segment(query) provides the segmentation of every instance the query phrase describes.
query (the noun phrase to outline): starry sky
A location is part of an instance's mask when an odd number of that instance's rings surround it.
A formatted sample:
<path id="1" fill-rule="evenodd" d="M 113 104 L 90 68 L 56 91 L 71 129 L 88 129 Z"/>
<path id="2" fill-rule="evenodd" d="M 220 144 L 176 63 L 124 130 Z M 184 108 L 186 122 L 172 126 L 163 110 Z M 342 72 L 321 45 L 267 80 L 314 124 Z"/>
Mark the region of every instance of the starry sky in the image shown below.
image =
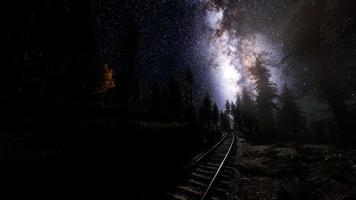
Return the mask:
<path id="1" fill-rule="evenodd" d="M 138 67 L 147 77 L 156 76 L 164 77 L 168 76 L 167 72 L 174 72 L 193 64 L 194 50 L 197 35 L 193 33 L 194 22 L 195 18 L 194 13 L 195 8 L 187 5 L 178 1 L 128 1 L 111 0 L 109 1 L 100 1 L 96 2 L 99 12 L 98 23 L 101 31 L 104 49 L 104 60 L 112 67 L 119 67 L 120 61 L 124 55 L 123 50 L 123 44 L 127 38 L 126 33 L 131 25 L 138 31 L 137 63 Z"/>
<path id="2" fill-rule="evenodd" d="M 138 40 L 137 67 L 146 81 L 149 82 L 158 78 L 164 81 L 168 79 L 174 74 L 181 74 L 188 67 L 192 68 L 196 81 L 196 96 L 204 96 L 206 92 L 210 91 L 218 102 L 220 96 L 212 90 L 215 84 L 211 78 L 211 71 L 209 71 L 209 64 L 212 60 L 207 54 L 209 47 L 209 31 L 204 19 L 205 15 L 205 11 L 204 6 L 200 2 L 168 0 L 164 1 L 135 1 L 129 0 L 123 1 L 115 0 L 95 1 L 95 6 L 98 10 L 98 23 L 102 38 L 104 61 L 115 70 L 119 70 L 120 66 L 125 56 L 125 52 L 122 51 L 126 37 L 125 33 L 129 28 L 133 24 L 138 31 Z"/>
<path id="3" fill-rule="evenodd" d="M 244 87 L 253 94 L 254 87 L 252 78 L 248 71 L 254 64 L 257 56 L 263 55 L 268 64 L 267 66 L 271 74 L 271 80 L 276 86 L 279 92 L 284 85 L 296 88 L 305 86 L 310 83 L 307 70 L 299 70 L 308 64 L 309 59 L 292 59 L 293 65 L 301 74 L 296 81 L 286 75 L 285 71 L 291 66 L 289 62 L 285 62 L 293 50 L 301 48 L 297 45 L 312 44 L 316 37 L 320 37 L 320 29 L 306 31 L 313 27 L 318 27 L 323 21 L 320 12 L 315 12 L 322 9 L 326 12 L 341 12 L 336 10 L 335 1 L 305 0 L 240 0 L 236 1 L 222 0 L 98 0 L 94 2 L 98 12 L 97 19 L 102 41 L 104 61 L 115 71 L 120 70 L 120 66 L 124 65 L 127 33 L 133 26 L 138 35 L 136 61 L 137 69 L 148 83 L 157 78 L 163 80 L 170 78 L 172 74 L 181 74 L 184 69 L 191 67 L 195 75 L 196 83 L 196 96 L 201 97 L 208 91 L 212 94 L 214 100 L 222 108 L 226 100 L 234 101 Z"/>

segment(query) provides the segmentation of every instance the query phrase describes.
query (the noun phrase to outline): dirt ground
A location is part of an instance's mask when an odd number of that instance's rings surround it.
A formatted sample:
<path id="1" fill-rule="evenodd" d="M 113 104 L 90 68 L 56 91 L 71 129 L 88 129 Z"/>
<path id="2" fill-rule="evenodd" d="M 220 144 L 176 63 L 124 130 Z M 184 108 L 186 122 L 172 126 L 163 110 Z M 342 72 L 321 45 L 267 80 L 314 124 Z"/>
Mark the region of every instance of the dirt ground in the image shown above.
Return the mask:
<path id="1" fill-rule="evenodd" d="M 356 199 L 356 151 L 348 150 L 342 150 L 335 147 L 323 145 L 305 145 L 295 144 L 273 145 L 255 145 L 241 141 L 240 149 L 236 165 L 240 173 L 237 183 L 238 193 L 238 199 L 245 200 L 289 199 L 294 200 L 300 199 L 347 200 Z"/>

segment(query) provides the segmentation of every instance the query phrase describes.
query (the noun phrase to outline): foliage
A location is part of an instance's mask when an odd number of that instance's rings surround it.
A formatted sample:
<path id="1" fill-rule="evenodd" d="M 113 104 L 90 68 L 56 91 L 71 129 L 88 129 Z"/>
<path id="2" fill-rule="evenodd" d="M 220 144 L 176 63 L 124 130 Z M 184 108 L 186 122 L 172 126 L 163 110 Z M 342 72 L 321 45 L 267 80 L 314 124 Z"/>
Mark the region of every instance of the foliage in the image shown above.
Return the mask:
<path id="1" fill-rule="evenodd" d="M 282 105 L 281 109 L 278 112 L 277 120 L 278 124 L 278 128 L 282 134 L 291 134 L 295 136 L 299 131 L 303 129 L 305 125 L 305 121 L 297 104 L 295 100 L 295 98 L 287 87 L 284 87 L 283 91 L 280 98 Z"/>
<path id="2" fill-rule="evenodd" d="M 212 122 L 215 129 L 216 131 L 218 127 L 219 117 L 219 111 L 218 107 L 216 103 L 214 103 L 212 113 Z"/>
<path id="3" fill-rule="evenodd" d="M 243 126 L 246 130 L 242 130 L 245 132 L 251 133 L 253 132 L 256 125 L 256 105 L 255 103 L 250 96 L 246 88 L 243 88 L 242 92 L 241 107 L 241 122 Z"/>
<path id="4" fill-rule="evenodd" d="M 208 125 L 209 127 L 211 122 L 212 116 L 212 102 L 211 97 L 209 93 L 207 93 L 203 101 L 203 105 L 200 107 L 199 114 L 199 122 Z"/>
<path id="5" fill-rule="evenodd" d="M 267 133 L 271 133 L 274 127 L 274 112 L 275 106 L 274 99 L 276 96 L 276 91 L 275 86 L 270 80 L 270 74 L 261 57 L 258 57 L 255 66 L 251 69 L 251 73 L 254 77 L 255 81 L 255 88 L 257 93 L 256 100 L 256 116 L 258 120 L 259 124 L 260 131 Z"/>
<path id="6" fill-rule="evenodd" d="M 230 118 L 229 115 L 223 112 L 221 112 L 220 115 L 220 129 L 225 132 L 227 132 L 231 130 L 230 122 Z"/>
<path id="7" fill-rule="evenodd" d="M 181 87 L 178 81 L 177 81 L 173 76 L 169 82 L 167 93 L 167 99 L 166 103 L 167 103 L 166 107 L 167 115 L 168 118 L 171 118 L 172 121 L 181 121 L 183 117 L 183 99 Z"/>

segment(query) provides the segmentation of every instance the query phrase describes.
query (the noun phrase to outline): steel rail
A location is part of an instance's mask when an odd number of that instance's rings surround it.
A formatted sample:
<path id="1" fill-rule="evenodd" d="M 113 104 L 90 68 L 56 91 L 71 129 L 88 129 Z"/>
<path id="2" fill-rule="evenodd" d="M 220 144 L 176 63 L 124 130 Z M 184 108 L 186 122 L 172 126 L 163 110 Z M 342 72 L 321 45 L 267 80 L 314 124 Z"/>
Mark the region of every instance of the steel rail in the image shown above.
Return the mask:
<path id="1" fill-rule="evenodd" d="M 218 169 L 210 183 L 202 198 L 200 199 L 202 200 L 206 200 L 213 186 L 216 181 L 216 180 L 220 173 L 228 157 L 229 156 L 234 143 L 235 143 L 235 136 L 236 135 L 232 134 L 233 138 L 228 151 L 225 156 Z M 227 137 L 227 133 L 226 136 L 223 138 Z M 218 144 L 220 144 L 219 142 Z"/>
<path id="2" fill-rule="evenodd" d="M 208 185 L 204 191 L 202 198 L 198 198 L 201 200 L 206 200 L 210 193 L 221 172 L 223 168 L 226 163 L 227 158 L 230 156 L 231 150 L 236 141 L 234 133 L 229 133 L 225 132 L 219 141 L 211 148 L 206 152 L 193 161 L 193 162 L 190 166 L 188 171 L 192 171 L 193 170 L 200 164 L 204 164 L 204 160 L 205 158 L 209 158 L 210 155 L 214 153 L 214 151 L 220 147 L 224 141 L 226 141 L 230 135 L 231 134 L 232 138 L 231 142 L 227 151 L 223 155 L 223 160 L 219 162 L 217 170 L 213 173 L 213 178 L 210 179 L 206 185 Z M 228 144 L 223 144 L 226 145 Z"/>
<path id="3" fill-rule="evenodd" d="M 218 142 L 211 148 L 206 152 L 203 155 L 199 156 L 200 157 L 196 159 L 191 166 L 195 166 L 196 165 L 207 156 L 214 150 L 225 140 L 228 135 L 226 132 L 225 132 L 223 136 L 221 138 L 219 142 Z"/>

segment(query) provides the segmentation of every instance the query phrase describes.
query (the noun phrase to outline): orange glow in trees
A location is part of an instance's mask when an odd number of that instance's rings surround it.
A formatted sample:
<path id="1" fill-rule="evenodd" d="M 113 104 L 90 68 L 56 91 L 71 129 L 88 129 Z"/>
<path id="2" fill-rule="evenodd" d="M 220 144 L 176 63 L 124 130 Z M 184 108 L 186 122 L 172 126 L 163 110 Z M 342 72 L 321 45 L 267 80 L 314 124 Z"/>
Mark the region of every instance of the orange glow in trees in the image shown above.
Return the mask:
<path id="1" fill-rule="evenodd" d="M 115 87 L 116 87 L 115 80 L 114 78 L 113 80 L 113 70 L 109 68 L 107 64 L 103 64 L 101 68 L 102 76 L 99 83 L 99 86 L 96 91 L 98 93 L 104 93 L 109 90 Z"/>

